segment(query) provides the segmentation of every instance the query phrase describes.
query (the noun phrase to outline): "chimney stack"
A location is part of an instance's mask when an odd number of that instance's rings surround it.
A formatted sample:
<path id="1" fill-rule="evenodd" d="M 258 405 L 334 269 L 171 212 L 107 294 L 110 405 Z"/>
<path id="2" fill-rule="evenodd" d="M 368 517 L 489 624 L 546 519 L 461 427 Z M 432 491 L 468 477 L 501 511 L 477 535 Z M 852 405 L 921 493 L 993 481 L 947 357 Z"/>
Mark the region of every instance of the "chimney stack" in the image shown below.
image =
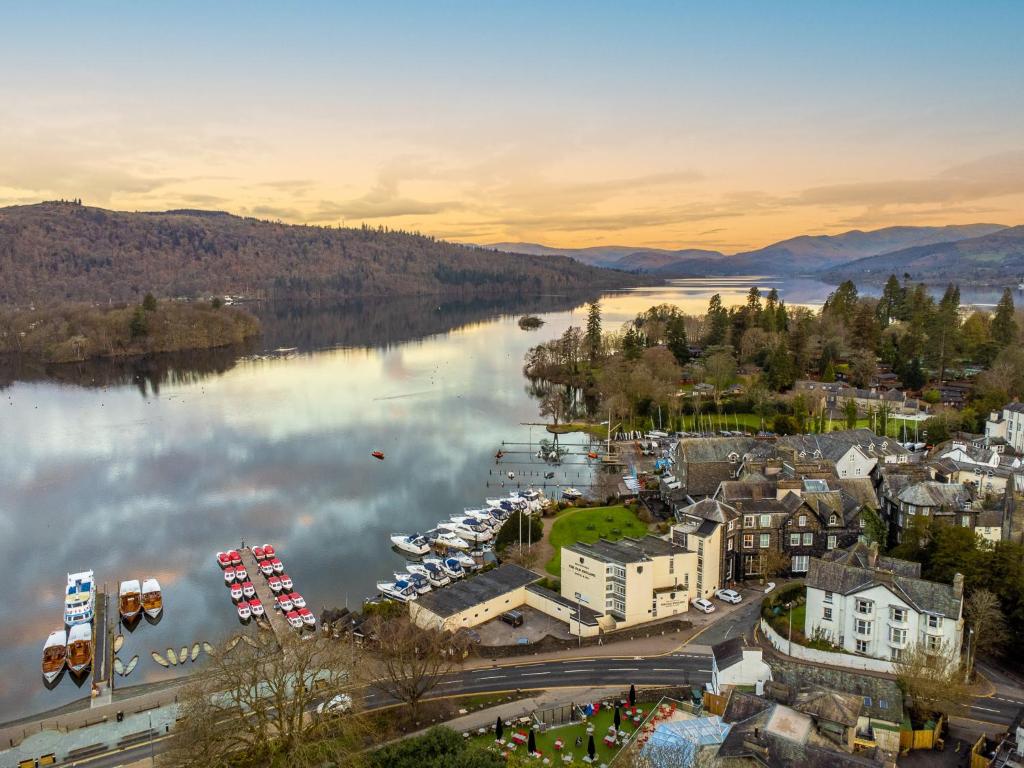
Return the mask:
<path id="1" fill-rule="evenodd" d="M 872 541 L 869 547 L 869 553 L 868 564 L 870 568 L 874 568 L 877 562 L 879 553 L 879 547 L 878 542 Z"/>
<path id="2" fill-rule="evenodd" d="M 954 576 L 952 585 L 953 587 L 954 596 L 958 601 L 963 597 L 964 585 L 964 576 L 957 572 Z"/>

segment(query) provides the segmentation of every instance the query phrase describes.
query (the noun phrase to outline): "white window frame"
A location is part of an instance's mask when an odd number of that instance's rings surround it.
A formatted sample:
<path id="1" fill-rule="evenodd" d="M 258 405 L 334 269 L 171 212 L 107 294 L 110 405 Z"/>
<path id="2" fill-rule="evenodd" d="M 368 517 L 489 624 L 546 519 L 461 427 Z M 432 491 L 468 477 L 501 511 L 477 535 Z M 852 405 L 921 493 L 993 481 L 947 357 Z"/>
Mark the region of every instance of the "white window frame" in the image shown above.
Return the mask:
<path id="1" fill-rule="evenodd" d="M 766 533 L 759 534 L 759 543 L 758 545 L 760 549 L 766 549 L 771 546 L 770 541 L 770 534 Z"/>
<path id="2" fill-rule="evenodd" d="M 789 537 L 790 541 L 790 546 L 793 547 L 800 546 L 801 540 L 801 534 L 797 533 L 791 533 Z"/>
<path id="3" fill-rule="evenodd" d="M 827 543 L 827 549 L 830 550 L 836 549 L 837 545 L 837 536 L 833 534 L 828 536 Z"/>

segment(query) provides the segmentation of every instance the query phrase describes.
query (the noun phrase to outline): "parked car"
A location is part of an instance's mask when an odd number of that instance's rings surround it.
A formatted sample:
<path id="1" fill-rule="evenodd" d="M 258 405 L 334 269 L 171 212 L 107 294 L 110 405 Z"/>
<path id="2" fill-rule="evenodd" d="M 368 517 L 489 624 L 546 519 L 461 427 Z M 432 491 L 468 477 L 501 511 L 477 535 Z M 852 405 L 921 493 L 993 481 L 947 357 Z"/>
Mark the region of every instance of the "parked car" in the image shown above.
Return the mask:
<path id="1" fill-rule="evenodd" d="M 316 714 L 322 716 L 342 714 L 351 711 L 352 705 L 352 698 L 348 695 L 343 693 L 336 695 L 328 701 L 319 704 L 316 709 Z"/>
<path id="2" fill-rule="evenodd" d="M 707 614 L 715 611 L 715 606 L 708 600 L 704 598 L 698 598 L 692 601 L 691 605 L 698 610 Z"/>
<path id="3" fill-rule="evenodd" d="M 501 614 L 500 619 L 514 628 L 522 625 L 524 621 L 524 617 L 522 612 L 514 610 L 511 610 Z"/>
<path id="4" fill-rule="evenodd" d="M 735 591 L 730 589 L 720 589 L 715 594 L 716 598 L 722 601 L 734 604 L 739 604 L 742 600 L 741 595 Z"/>

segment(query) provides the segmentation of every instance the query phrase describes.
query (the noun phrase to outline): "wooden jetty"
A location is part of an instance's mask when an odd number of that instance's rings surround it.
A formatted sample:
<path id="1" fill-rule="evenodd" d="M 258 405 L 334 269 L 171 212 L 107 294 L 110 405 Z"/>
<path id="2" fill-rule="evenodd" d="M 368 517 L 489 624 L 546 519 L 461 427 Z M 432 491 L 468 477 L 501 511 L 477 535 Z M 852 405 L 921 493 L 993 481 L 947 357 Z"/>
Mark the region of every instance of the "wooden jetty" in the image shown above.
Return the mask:
<path id="1" fill-rule="evenodd" d="M 277 610 L 275 595 L 268 585 L 267 580 L 262 574 L 257 561 L 250 548 L 241 548 L 239 552 L 246 570 L 258 596 L 264 607 L 265 611 L 264 615 L 279 644 L 282 644 L 289 635 L 294 636 L 295 631 L 291 628 L 282 612 Z M 253 621 L 257 620 L 254 616 Z"/>

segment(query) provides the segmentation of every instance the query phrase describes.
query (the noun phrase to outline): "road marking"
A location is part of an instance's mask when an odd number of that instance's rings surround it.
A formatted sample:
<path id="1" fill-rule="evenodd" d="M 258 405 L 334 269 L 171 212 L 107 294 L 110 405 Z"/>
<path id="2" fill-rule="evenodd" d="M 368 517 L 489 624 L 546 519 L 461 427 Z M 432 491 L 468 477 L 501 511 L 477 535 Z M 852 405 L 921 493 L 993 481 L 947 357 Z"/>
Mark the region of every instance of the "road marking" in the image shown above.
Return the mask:
<path id="1" fill-rule="evenodd" d="M 548 672 L 535 672 L 533 673 L 523 673 L 522 676 L 535 676 L 548 675 L 552 673 Z"/>
<path id="2" fill-rule="evenodd" d="M 710 669 L 700 669 L 696 671 L 700 672 L 710 673 L 713 671 Z"/>
<path id="3" fill-rule="evenodd" d="M 485 680 L 502 679 L 507 676 L 501 675 L 499 676 L 492 676 L 480 677 L 474 679 L 480 681 Z"/>
<path id="4" fill-rule="evenodd" d="M 591 669 L 568 669 L 566 670 L 562 670 L 567 673 L 586 672 L 592 672 L 595 670 Z"/>
<path id="5" fill-rule="evenodd" d="M 973 710 L 980 710 L 989 712 L 1000 713 L 1002 710 L 993 709 L 974 705 L 970 708 Z"/>
<path id="6" fill-rule="evenodd" d="M 681 671 L 681 670 L 674 668 L 655 668 L 651 671 L 664 672 L 677 672 Z"/>
<path id="7" fill-rule="evenodd" d="M 437 685 L 454 685 L 461 684 L 464 682 L 461 680 L 455 680 L 453 681 L 449 681 L 441 682 Z"/>
<path id="8" fill-rule="evenodd" d="M 639 668 L 611 668 L 607 671 L 639 671 Z"/>

